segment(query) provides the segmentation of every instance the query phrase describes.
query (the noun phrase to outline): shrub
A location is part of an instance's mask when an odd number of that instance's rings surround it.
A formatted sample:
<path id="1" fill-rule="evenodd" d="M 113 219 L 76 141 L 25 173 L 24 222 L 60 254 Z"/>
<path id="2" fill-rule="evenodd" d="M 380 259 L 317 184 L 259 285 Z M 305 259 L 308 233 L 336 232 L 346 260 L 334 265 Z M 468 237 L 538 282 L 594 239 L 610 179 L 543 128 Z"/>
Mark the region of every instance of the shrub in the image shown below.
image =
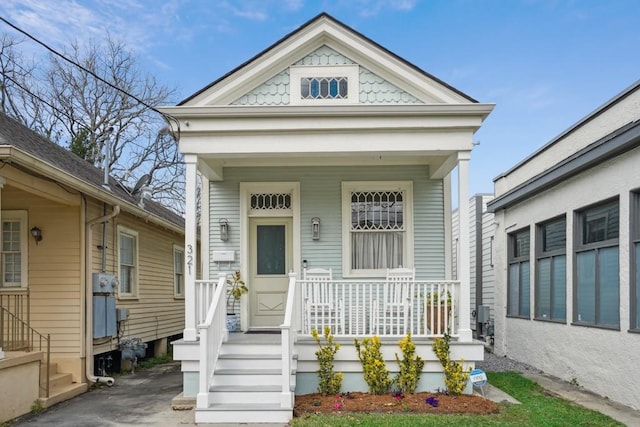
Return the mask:
<path id="1" fill-rule="evenodd" d="M 333 342 L 333 337 L 328 326 L 325 326 L 324 333 L 325 345 L 322 345 L 319 337 L 318 330 L 314 328 L 311 332 L 313 338 L 320 348 L 315 354 L 319 363 L 319 370 L 317 372 L 319 377 L 318 392 L 324 395 L 335 395 L 339 393 L 342 384 L 343 374 L 338 372 L 334 372 L 334 361 L 335 355 L 341 345 Z"/>
<path id="2" fill-rule="evenodd" d="M 425 362 L 419 355 L 416 355 L 416 347 L 411 338 L 411 333 L 398 342 L 403 355 L 402 360 L 400 360 L 396 352 L 395 357 L 400 369 L 394 380 L 394 382 L 400 390 L 411 394 L 415 393 L 416 388 L 422 372 Z"/>
<path id="3" fill-rule="evenodd" d="M 460 395 L 466 386 L 469 376 L 470 371 L 464 371 L 461 363 L 450 360 L 450 353 L 449 344 L 451 338 L 449 334 L 445 334 L 444 337 L 439 337 L 435 338 L 432 347 L 444 369 L 445 377 L 445 385 L 449 394 L 454 395 Z"/>
<path id="4" fill-rule="evenodd" d="M 370 393 L 377 395 L 386 393 L 390 388 L 392 381 L 390 377 L 380 350 L 381 346 L 381 342 L 378 336 L 374 336 L 371 338 L 364 338 L 361 345 L 355 338 L 355 345 L 358 355 L 363 367 L 364 378 L 368 386 Z"/>

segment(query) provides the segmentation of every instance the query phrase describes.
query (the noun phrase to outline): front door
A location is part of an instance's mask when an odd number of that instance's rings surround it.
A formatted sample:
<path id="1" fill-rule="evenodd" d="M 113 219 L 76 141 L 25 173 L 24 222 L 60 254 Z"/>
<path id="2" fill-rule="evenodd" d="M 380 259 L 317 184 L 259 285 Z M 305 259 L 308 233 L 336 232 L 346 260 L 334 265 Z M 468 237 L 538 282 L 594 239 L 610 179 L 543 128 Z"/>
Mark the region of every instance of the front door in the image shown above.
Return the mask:
<path id="1" fill-rule="evenodd" d="M 250 328 L 258 329 L 263 328 L 277 328 L 283 323 L 286 305 L 288 282 L 288 273 L 292 268 L 293 263 L 292 236 L 292 221 L 291 217 L 281 218 L 262 217 L 264 218 L 250 218 L 250 280 L 249 293 L 250 315 Z"/>

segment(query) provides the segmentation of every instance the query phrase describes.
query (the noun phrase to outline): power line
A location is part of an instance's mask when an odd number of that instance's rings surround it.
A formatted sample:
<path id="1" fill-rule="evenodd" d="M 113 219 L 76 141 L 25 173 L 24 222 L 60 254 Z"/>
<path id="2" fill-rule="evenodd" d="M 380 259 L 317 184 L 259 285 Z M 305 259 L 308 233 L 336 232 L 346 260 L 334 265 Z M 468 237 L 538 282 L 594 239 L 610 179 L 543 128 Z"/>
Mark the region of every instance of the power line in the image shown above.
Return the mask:
<path id="1" fill-rule="evenodd" d="M 179 141 L 180 131 L 180 125 L 178 120 L 174 117 L 168 114 L 164 113 L 132 94 L 120 88 L 78 63 L 67 57 L 38 39 L 34 36 L 18 27 L 0 15 L 0 20 L 14 29 L 40 45 L 52 53 L 97 79 L 115 90 L 120 92 L 133 99 L 140 104 L 153 111 L 159 114 L 168 122 L 172 121 L 176 124 L 177 130 L 175 139 Z"/>

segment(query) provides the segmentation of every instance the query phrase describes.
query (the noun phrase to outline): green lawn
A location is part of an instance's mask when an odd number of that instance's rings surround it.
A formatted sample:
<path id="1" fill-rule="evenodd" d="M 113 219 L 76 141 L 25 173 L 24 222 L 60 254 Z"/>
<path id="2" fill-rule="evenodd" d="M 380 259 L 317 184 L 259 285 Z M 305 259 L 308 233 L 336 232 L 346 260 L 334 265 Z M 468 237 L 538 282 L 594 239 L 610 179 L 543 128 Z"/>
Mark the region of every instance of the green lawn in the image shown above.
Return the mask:
<path id="1" fill-rule="evenodd" d="M 446 415 L 433 415 L 339 414 L 327 416 L 315 415 L 299 419 L 295 418 L 291 424 L 296 427 L 360 426 L 372 427 L 435 426 L 538 426 L 546 427 L 577 426 L 589 427 L 618 426 L 625 426 L 602 414 L 575 405 L 564 400 L 547 395 L 539 385 L 516 373 L 508 372 L 506 373 L 488 373 L 489 382 L 514 397 L 522 403 L 518 405 L 503 403 L 499 414 L 484 416 Z"/>

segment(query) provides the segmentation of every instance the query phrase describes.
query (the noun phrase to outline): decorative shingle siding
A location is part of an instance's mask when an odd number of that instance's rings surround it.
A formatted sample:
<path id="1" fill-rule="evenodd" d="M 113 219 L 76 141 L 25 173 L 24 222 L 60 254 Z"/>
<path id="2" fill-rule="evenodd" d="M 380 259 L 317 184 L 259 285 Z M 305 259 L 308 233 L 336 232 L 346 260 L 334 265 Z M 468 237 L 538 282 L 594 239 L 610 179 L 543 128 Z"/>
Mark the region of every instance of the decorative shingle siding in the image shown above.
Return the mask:
<path id="1" fill-rule="evenodd" d="M 326 46 L 323 46 L 312 53 L 294 64 L 300 66 L 302 65 L 307 66 L 325 66 L 348 65 L 354 65 L 356 63 L 343 55 Z"/>
<path id="2" fill-rule="evenodd" d="M 413 104 L 422 102 L 410 94 L 385 80 L 364 67 L 359 67 L 359 102 L 363 104 Z M 278 74 L 233 102 L 232 105 L 259 105 L 263 106 L 288 105 L 290 98 L 290 77 L 288 68 Z M 353 61 L 341 54 L 326 46 L 323 46 L 294 64 L 298 66 L 324 66 L 355 65 Z"/>
<path id="3" fill-rule="evenodd" d="M 289 103 L 290 92 L 289 85 L 290 80 L 289 75 L 289 70 L 287 69 L 268 80 L 266 82 L 250 92 L 244 95 L 232 103 L 232 105 L 288 105 Z"/>
<path id="4" fill-rule="evenodd" d="M 445 278 L 444 243 L 443 184 L 441 180 L 429 180 L 427 170 L 424 166 L 348 167 L 232 168 L 225 168 L 225 182 L 210 182 L 211 224 L 210 250 L 234 249 L 239 252 L 239 182 L 300 182 L 301 224 L 301 258 L 309 261 L 309 266 L 332 268 L 335 277 L 342 277 L 342 258 L 341 181 L 391 181 L 412 180 L 414 193 L 414 261 L 418 277 L 423 280 Z M 228 218 L 232 227 L 229 241 L 221 242 L 218 235 L 218 222 L 221 217 Z M 321 240 L 311 240 L 310 224 L 313 217 L 321 217 Z M 217 270 L 215 264 L 211 273 L 216 276 Z M 224 268 L 227 272 L 230 268 L 225 264 Z M 231 265 L 232 269 L 239 265 Z"/>
<path id="5" fill-rule="evenodd" d="M 359 102 L 363 104 L 413 104 L 422 102 L 413 96 L 394 85 L 386 81 L 377 75 L 360 66 L 360 77 Z"/>

